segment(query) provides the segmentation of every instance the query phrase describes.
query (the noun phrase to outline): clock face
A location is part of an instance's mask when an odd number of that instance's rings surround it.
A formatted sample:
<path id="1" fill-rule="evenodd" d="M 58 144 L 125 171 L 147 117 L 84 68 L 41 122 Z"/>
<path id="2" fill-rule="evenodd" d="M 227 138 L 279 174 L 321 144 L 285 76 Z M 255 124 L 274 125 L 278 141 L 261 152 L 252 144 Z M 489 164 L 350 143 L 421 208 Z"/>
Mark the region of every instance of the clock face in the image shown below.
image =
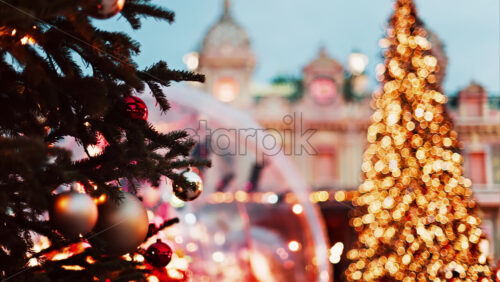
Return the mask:
<path id="1" fill-rule="evenodd" d="M 333 102 L 337 95 L 337 87 L 333 80 L 328 78 L 316 78 L 310 85 L 310 93 L 316 102 L 320 104 L 328 104 Z"/>
<path id="2" fill-rule="evenodd" d="M 213 91 L 216 98 L 221 101 L 224 102 L 231 102 L 238 96 L 239 92 L 239 85 L 237 81 L 233 78 L 229 77 L 222 77 L 215 82 Z"/>

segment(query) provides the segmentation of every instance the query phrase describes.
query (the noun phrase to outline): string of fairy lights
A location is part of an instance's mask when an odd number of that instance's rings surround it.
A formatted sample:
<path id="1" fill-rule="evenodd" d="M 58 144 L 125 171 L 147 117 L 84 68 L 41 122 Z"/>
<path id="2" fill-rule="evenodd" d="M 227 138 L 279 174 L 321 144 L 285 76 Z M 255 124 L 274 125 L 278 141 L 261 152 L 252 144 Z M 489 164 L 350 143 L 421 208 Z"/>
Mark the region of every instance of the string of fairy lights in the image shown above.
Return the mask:
<path id="1" fill-rule="evenodd" d="M 216 204 L 238 202 L 246 203 L 275 204 L 283 202 L 290 204 L 293 210 L 298 211 L 303 211 L 298 207 L 300 206 L 298 196 L 294 193 L 289 192 L 289 193 L 259 192 L 255 192 L 249 193 L 241 190 L 236 192 L 218 192 L 208 195 L 208 202 L 212 204 Z M 312 203 L 335 202 L 341 203 L 350 201 L 355 198 L 355 196 L 359 194 L 358 191 L 332 190 L 320 190 L 311 192 L 308 199 Z M 174 201 L 174 207 L 176 204 Z M 300 214 L 301 212 L 296 213 Z"/>

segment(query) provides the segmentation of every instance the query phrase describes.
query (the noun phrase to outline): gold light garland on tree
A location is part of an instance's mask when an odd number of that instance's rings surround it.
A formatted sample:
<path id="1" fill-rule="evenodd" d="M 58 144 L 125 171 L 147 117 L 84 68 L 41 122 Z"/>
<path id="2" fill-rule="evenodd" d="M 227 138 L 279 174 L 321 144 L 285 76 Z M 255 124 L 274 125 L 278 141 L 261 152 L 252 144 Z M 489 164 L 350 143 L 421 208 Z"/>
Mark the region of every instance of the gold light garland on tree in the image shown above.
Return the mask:
<path id="1" fill-rule="evenodd" d="M 346 254 L 352 262 L 346 272 L 347 280 L 378 281 L 491 281 L 491 272 L 487 264 L 487 258 L 480 248 L 480 243 L 485 237 L 480 228 L 481 220 L 476 214 L 477 207 L 472 198 L 471 181 L 463 176 L 462 157 L 458 152 L 460 145 L 451 120 L 445 110 L 446 96 L 441 93 L 441 87 L 437 82 L 436 75 L 439 71 L 438 61 L 431 53 L 431 43 L 427 40 L 428 34 L 417 17 L 412 0 L 396 0 L 395 12 L 391 19 L 387 38 L 383 40 L 387 48 L 382 93 L 375 95 L 373 102 L 375 110 L 367 136 L 369 144 L 363 156 L 362 169 L 365 181 L 359 187 L 359 196 L 352 202 L 356 207 L 351 223 L 359 233 L 357 245 Z"/>

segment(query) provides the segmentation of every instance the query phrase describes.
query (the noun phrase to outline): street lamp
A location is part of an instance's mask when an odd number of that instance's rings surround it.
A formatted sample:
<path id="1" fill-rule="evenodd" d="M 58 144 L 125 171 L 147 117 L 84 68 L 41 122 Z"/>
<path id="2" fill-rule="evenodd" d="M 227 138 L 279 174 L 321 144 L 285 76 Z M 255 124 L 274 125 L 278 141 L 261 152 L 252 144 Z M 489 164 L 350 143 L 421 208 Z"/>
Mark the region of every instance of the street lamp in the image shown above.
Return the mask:
<path id="1" fill-rule="evenodd" d="M 360 75 L 364 72 L 369 61 L 367 56 L 361 53 L 352 53 L 349 55 L 348 62 L 348 68 L 350 72 L 354 75 Z"/>
<path id="2" fill-rule="evenodd" d="M 196 71 L 199 65 L 199 54 L 196 52 L 192 52 L 185 54 L 183 57 L 183 62 L 186 66 L 189 71 Z"/>
<path id="3" fill-rule="evenodd" d="M 369 60 L 367 56 L 361 53 L 354 52 L 350 54 L 348 60 L 348 68 L 350 75 L 347 80 L 348 80 L 347 90 L 351 95 L 353 97 L 360 98 L 364 98 L 367 93 L 369 81 L 367 76 L 364 73 Z"/>

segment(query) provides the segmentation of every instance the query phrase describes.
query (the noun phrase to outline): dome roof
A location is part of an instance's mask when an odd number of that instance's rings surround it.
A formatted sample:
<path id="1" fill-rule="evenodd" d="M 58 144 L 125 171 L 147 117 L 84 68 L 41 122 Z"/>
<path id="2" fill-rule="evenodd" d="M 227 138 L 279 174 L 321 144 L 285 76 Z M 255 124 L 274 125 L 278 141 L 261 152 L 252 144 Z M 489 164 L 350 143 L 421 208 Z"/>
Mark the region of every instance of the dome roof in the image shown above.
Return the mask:
<path id="1" fill-rule="evenodd" d="M 473 96 L 487 96 L 487 92 L 484 87 L 481 86 L 481 85 L 474 81 L 472 81 L 466 88 L 461 91 L 459 95 L 464 96 L 462 95 Z"/>
<path id="2" fill-rule="evenodd" d="M 249 38 L 245 30 L 240 25 L 236 23 L 231 14 L 229 0 L 225 0 L 224 13 L 216 24 L 212 27 L 210 29 L 206 35 L 203 42 L 202 53 L 212 52 L 228 54 L 235 52 L 248 51 L 250 48 L 250 43 Z"/>

